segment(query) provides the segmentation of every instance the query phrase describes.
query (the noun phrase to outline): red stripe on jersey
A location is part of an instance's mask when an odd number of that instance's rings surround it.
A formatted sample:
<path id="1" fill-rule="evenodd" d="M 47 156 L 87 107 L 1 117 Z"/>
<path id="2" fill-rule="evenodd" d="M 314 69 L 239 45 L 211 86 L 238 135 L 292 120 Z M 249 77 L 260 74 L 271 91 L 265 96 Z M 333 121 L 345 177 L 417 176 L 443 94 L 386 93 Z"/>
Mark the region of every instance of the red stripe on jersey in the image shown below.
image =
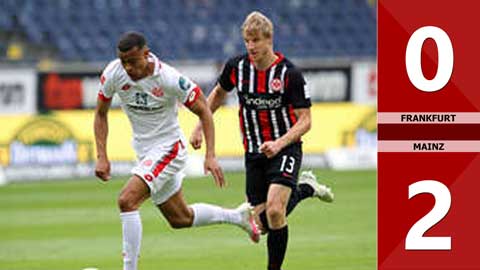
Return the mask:
<path id="1" fill-rule="evenodd" d="M 99 92 L 98 95 L 98 99 L 103 100 L 101 101 L 107 102 L 111 100 L 113 98 L 109 98 L 105 96 L 104 95 L 102 92 Z"/>
<path id="2" fill-rule="evenodd" d="M 157 177 L 172 160 L 177 156 L 179 148 L 180 141 L 179 141 L 175 143 L 172 149 L 156 166 L 152 172 L 155 177 Z"/>
<path id="3" fill-rule="evenodd" d="M 257 89 L 258 93 L 265 93 L 266 91 L 265 85 L 266 79 L 266 72 L 264 71 L 258 71 L 257 74 Z"/>
<path id="4" fill-rule="evenodd" d="M 275 52 L 275 54 L 277 57 L 277 58 L 266 70 L 270 69 L 270 68 L 279 63 L 285 58 L 283 54 L 278 52 Z M 254 64 L 255 68 L 256 67 L 254 62 L 250 56 L 251 55 L 248 55 L 248 59 L 250 63 Z"/>
<path id="5" fill-rule="evenodd" d="M 235 86 L 237 85 L 237 81 L 235 72 L 235 68 L 232 68 L 231 74 L 230 75 L 230 79 L 231 83 Z"/>
<path id="6" fill-rule="evenodd" d="M 184 104 L 186 107 L 190 108 L 195 102 L 201 94 L 201 90 L 200 87 L 197 86 L 192 90 L 188 96 L 188 97 Z"/>
<path id="7" fill-rule="evenodd" d="M 244 122 L 243 113 L 243 108 L 244 107 L 240 106 L 239 111 L 239 121 L 240 127 L 243 137 L 243 143 L 245 151 L 248 151 L 247 140 L 245 132 Z"/>
<path id="8" fill-rule="evenodd" d="M 297 118 L 294 112 L 293 106 L 291 105 L 289 105 L 288 111 L 289 117 L 292 123 L 292 127 L 297 121 Z"/>
<path id="9" fill-rule="evenodd" d="M 284 59 L 284 55 L 278 52 L 275 52 L 275 54 L 276 54 L 278 58 L 269 66 L 269 68 L 273 67 L 273 66 L 278 64 L 279 63 Z"/>
<path id="10" fill-rule="evenodd" d="M 271 130 L 272 132 L 272 130 L 269 117 L 268 112 L 267 110 L 263 110 L 258 112 L 259 116 L 261 132 L 264 140 L 265 142 L 268 141 L 272 141 Z"/>

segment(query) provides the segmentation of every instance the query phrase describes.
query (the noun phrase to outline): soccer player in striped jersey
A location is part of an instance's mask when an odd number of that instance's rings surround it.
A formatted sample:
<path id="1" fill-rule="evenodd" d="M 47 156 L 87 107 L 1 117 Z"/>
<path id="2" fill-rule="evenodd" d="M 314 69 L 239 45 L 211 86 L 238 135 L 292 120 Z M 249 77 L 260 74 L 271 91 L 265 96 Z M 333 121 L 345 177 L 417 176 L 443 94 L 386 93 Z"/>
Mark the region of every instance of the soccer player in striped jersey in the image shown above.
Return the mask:
<path id="1" fill-rule="evenodd" d="M 110 164 L 106 150 L 108 129 L 107 113 L 114 93 L 120 97 L 122 108 L 129 118 L 133 131 L 133 146 L 139 162 L 132 170 L 132 175 L 119 195 L 118 203 L 122 225 L 123 241 L 124 270 L 136 270 L 142 235 L 142 225 L 138 209 L 149 196 L 173 228 L 180 228 L 221 223 L 233 224 L 245 230 L 253 241 L 258 242 L 259 232 L 254 221 L 252 208 L 247 202 L 234 209 L 225 209 L 214 205 L 202 203 L 187 205 L 183 196 L 181 187 L 183 176 L 182 171 L 186 164 L 187 156 L 184 137 L 177 120 L 177 102 L 181 102 L 200 119 L 202 129 L 205 135 L 207 148 L 205 158 L 204 169 L 212 174 L 216 184 L 221 187 L 225 184 L 223 173 L 215 157 L 214 140 L 214 127 L 211 111 L 207 108 L 206 100 L 199 87 L 172 67 L 158 59 L 148 48 L 142 34 L 135 32 L 127 32 L 121 37 L 117 46 L 118 59 L 111 61 L 102 74 L 94 123 L 94 129 L 97 151 L 96 176 L 107 182 L 110 177 Z"/>
<path id="2" fill-rule="evenodd" d="M 239 119 L 245 153 L 246 179 L 246 191 L 248 200 L 255 208 L 255 212 L 259 214 L 257 222 L 267 234 L 268 270 L 280 270 L 286 252 L 288 237 L 288 227 L 286 217 L 301 200 L 310 197 L 317 197 L 326 202 L 333 202 L 333 194 L 328 187 L 317 182 L 315 176 L 310 172 L 304 172 L 297 181 L 302 159 L 302 146 L 301 137 L 311 128 L 310 97 L 306 83 L 300 71 L 280 53 L 273 51 L 273 26 L 270 20 L 259 12 L 251 12 L 242 24 L 242 31 L 247 53 L 228 60 L 214 88 L 208 98 L 208 104 L 213 113 L 223 103 L 228 92 L 236 88 L 239 101 Z M 193 131 L 190 142 L 195 149 L 200 148 L 203 139 L 200 123 Z"/>

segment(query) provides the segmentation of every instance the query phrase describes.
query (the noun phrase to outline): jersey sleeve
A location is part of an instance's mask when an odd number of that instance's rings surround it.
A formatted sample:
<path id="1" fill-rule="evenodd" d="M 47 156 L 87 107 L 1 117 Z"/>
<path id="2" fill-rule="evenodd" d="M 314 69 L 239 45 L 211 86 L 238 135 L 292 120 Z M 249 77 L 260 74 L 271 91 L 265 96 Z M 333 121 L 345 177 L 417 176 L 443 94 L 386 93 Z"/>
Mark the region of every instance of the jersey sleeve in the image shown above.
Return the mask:
<path id="1" fill-rule="evenodd" d="M 234 58 L 228 60 L 223 69 L 218 79 L 218 82 L 222 88 L 229 92 L 236 86 L 236 76 L 237 70 L 235 63 L 236 62 Z"/>
<path id="2" fill-rule="evenodd" d="M 112 98 L 116 90 L 113 74 L 109 73 L 107 69 L 105 69 L 101 75 L 100 78 L 100 88 L 98 92 L 98 98 L 104 101 L 110 101 Z"/>
<path id="3" fill-rule="evenodd" d="M 310 92 L 309 94 L 308 86 L 302 74 L 298 69 L 295 68 L 286 73 L 286 79 L 287 77 L 286 86 L 286 92 L 287 98 L 294 108 L 307 108 L 311 107 Z"/>
<path id="4" fill-rule="evenodd" d="M 188 107 L 192 106 L 198 98 L 201 92 L 200 87 L 187 77 L 183 75 L 174 68 L 169 66 L 165 66 L 167 69 L 165 74 L 167 75 L 166 81 L 168 85 L 168 89 L 170 89 L 181 103 Z"/>

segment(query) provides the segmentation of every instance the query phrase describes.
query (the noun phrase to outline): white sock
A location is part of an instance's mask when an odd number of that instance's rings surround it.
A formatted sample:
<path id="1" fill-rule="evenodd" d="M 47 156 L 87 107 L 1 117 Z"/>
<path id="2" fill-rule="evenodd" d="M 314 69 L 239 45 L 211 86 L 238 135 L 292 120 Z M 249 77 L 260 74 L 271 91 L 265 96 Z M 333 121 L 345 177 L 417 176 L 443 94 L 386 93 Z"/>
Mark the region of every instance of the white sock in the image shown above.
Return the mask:
<path id="1" fill-rule="evenodd" d="M 239 225 L 241 224 L 242 220 L 241 214 L 237 211 L 233 209 L 227 209 L 214 205 L 202 203 L 197 203 L 190 205 L 194 213 L 194 218 L 192 226 L 193 227 L 203 226 L 211 224 L 225 223 Z"/>
<path id="2" fill-rule="evenodd" d="M 141 243 L 142 235 L 142 225 L 140 217 L 139 211 L 133 211 L 127 212 L 120 213 L 122 223 L 123 243 L 123 254 L 124 270 L 137 270 L 137 266 Z"/>

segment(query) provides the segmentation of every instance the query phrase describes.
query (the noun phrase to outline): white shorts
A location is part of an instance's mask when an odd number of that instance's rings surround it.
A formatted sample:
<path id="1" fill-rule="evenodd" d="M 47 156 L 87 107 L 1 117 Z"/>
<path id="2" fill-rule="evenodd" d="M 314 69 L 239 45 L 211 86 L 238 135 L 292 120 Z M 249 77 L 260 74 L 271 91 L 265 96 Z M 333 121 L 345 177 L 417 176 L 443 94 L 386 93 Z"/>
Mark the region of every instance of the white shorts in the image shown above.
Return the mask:
<path id="1" fill-rule="evenodd" d="M 140 159 L 137 165 L 130 172 L 140 177 L 149 187 L 152 201 L 157 205 L 161 204 L 168 200 L 173 195 L 180 190 L 184 175 L 183 170 L 186 164 L 187 156 L 187 151 L 185 146 L 180 140 L 170 146 L 160 145 L 154 146 L 151 150 L 147 152 L 145 156 Z"/>

